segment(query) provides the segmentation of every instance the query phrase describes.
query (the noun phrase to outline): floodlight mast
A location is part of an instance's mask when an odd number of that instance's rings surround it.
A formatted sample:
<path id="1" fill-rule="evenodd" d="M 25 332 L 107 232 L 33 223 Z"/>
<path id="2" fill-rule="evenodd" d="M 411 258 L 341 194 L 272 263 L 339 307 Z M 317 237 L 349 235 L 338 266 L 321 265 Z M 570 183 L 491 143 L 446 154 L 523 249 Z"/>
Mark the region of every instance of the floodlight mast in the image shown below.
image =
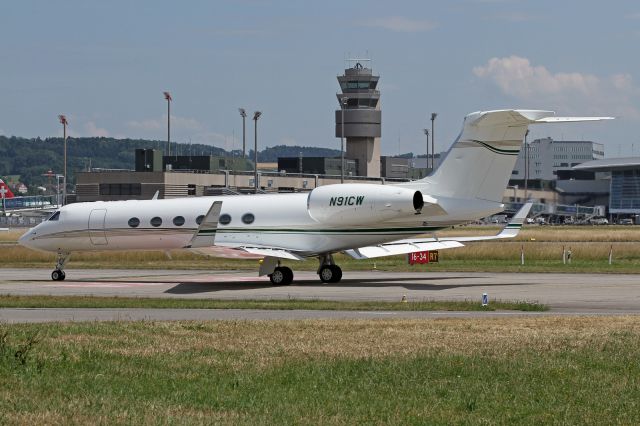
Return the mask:
<path id="1" fill-rule="evenodd" d="M 67 185 L 67 127 L 68 122 L 65 115 L 58 115 L 59 121 L 63 126 L 64 151 L 63 167 L 64 171 L 63 170 L 64 175 L 63 180 L 63 196 L 62 205 L 66 205 Z"/>
<path id="2" fill-rule="evenodd" d="M 257 166 L 258 167 L 257 132 L 257 124 L 258 120 L 263 113 L 259 111 L 255 111 L 253 119 L 255 123 L 254 132 L 254 176 L 255 192 L 257 195 L 259 187 Z"/>
<path id="3" fill-rule="evenodd" d="M 243 130 L 243 158 L 246 158 L 246 139 L 245 135 L 246 133 L 245 120 L 247 116 L 246 111 L 244 108 L 238 108 L 239 111 L 242 118 Z"/>
<path id="4" fill-rule="evenodd" d="M 528 200 L 528 190 L 529 168 L 529 145 L 527 139 L 529 132 L 528 128 L 525 133 L 524 142 L 524 159 L 525 171 L 524 169 L 525 175 L 524 186 L 525 200 L 525 204 Z"/>
<path id="5" fill-rule="evenodd" d="M 435 118 L 436 118 L 438 114 L 436 113 L 431 113 L 431 138 L 432 150 L 431 148 L 432 162 L 431 160 L 432 172 L 435 167 L 435 162 L 434 164 L 435 158 L 435 141 L 434 124 Z"/>
<path id="6" fill-rule="evenodd" d="M 429 166 L 429 129 L 425 128 L 424 127 L 423 131 L 426 136 L 426 160 L 427 162 L 426 167 L 428 170 Z"/>
<path id="7" fill-rule="evenodd" d="M 170 138 L 170 104 L 172 100 L 172 98 L 169 92 L 165 91 L 164 93 L 163 91 L 164 96 L 167 101 L 167 156 L 170 156 L 171 151 Z"/>

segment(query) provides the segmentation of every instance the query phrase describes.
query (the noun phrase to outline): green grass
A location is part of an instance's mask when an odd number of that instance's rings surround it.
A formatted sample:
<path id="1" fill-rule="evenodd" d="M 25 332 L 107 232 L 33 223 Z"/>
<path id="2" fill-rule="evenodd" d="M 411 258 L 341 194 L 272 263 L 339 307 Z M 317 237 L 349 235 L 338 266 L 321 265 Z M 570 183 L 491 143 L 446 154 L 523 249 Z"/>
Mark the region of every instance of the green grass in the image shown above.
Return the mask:
<path id="1" fill-rule="evenodd" d="M 432 424 L 638 424 L 640 420 L 640 321 L 637 317 L 561 318 L 552 317 L 484 320 L 413 320 L 250 322 L 97 323 L 0 326 L 0 424 Z"/>
<path id="2" fill-rule="evenodd" d="M 490 306 L 482 307 L 479 301 L 412 301 L 408 302 L 362 301 L 340 301 L 291 299 L 283 300 L 226 300 L 204 299 L 147 298 L 96 297 L 82 296 L 26 296 L 0 295 L 0 308 L 131 308 L 216 309 L 258 309 L 281 310 L 334 310 L 357 311 L 486 311 L 505 310 L 528 311 L 545 311 L 549 308 L 545 305 L 522 301 L 511 302 L 505 301 L 491 301 Z"/>
<path id="3" fill-rule="evenodd" d="M 636 273 L 640 268 L 640 228 L 631 227 L 534 227 L 524 229 L 523 235 L 514 240 L 468 243 L 465 247 L 440 251 L 440 262 L 426 265 L 408 265 L 406 256 L 395 256 L 366 260 L 354 260 L 344 255 L 335 255 L 336 262 L 346 271 L 377 269 L 387 271 L 456 271 L 515 272 Z M 186 251 L 173 251 L 169 259 L 164 252 L 156 251 L 140 252 L 115 251 L 111 252 L 91 252 L 73 253 L 67 266 L 71 269 L 91 268 L 180 269 L 207 270 L 257 270 L 258 260 L 211 258 Z M 55 255 L 31 250 L 14 244 L 20 233 L 11 231 L 8 235 L 0 236 L 0 256 L 3 260 L 2 267 L 52 267 L 55 263 Z M 286 262 L 296 271 L 313 271 L 317 269 L 317 258 L 298 262 L 294 261 Z M 464 227 L 444 232 L 453 234 L 470 233 L 491 234 L 494 230 Z M 572 250 L 573 260 L 571 264 L 562 264 L 562 249 Z M 520 248 L 525 250 L 525 265 L 520 264 Z M 613 249 L 613 265 L 608 264 L 609 252 Z"/>

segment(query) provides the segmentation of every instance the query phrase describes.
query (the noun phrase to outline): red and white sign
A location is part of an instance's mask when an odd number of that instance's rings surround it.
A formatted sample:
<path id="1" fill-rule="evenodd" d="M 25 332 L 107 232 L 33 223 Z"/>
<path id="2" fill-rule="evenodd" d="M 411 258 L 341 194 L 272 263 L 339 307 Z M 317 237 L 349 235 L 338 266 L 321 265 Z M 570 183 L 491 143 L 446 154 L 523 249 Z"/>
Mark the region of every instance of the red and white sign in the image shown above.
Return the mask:
<path id="1" fill-rule="evenodd" d="M 438 263 L 438 250 L 433 250 L 431 251 L 422 251 L 409 253 L 408 258 L 408 263 L 411 265 L 415 264 Z"/>

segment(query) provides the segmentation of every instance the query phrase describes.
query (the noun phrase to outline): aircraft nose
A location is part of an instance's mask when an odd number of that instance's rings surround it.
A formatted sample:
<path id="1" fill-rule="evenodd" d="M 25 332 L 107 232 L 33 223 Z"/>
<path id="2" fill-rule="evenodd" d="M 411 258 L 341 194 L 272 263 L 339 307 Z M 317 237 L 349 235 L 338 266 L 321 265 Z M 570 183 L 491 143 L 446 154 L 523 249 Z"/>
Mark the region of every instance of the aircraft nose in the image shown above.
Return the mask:
<path id="1" fill-rule="evenodd" d="M 34 235 L 35 237 L 35 232 L 33 228 L 31 228 L 26 232 L 18 239 L 18 243 L 23 246 L 29 248 L 34 248 L 33 237 Z"/>

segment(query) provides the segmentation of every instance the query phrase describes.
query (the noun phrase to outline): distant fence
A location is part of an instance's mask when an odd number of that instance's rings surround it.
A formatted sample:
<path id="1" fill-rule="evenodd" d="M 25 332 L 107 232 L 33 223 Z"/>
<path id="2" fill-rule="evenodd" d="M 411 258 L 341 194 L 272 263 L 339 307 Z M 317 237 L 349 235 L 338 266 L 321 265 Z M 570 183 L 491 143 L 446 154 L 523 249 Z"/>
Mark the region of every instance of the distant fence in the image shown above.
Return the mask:
<path id="1" fill-rule="evenodd" d="M 42 222 L 47 220 L 49 216 L 30 216 L 26 217 L 22 216 L 0 216 L 0 227 L 10 227 L 8 228 L 17 227 L 32 227 L 37 225 Z"/>
<path id="2" fill-rule="evenodd" d="M 57 201 L 55 196 L 23 196 L 25 197 L 20 197 L 1 199 L 0 202 L 0 209 L 7 211 L 25 209 L 46 209 L 51 208 L 56 205 Z"/>

